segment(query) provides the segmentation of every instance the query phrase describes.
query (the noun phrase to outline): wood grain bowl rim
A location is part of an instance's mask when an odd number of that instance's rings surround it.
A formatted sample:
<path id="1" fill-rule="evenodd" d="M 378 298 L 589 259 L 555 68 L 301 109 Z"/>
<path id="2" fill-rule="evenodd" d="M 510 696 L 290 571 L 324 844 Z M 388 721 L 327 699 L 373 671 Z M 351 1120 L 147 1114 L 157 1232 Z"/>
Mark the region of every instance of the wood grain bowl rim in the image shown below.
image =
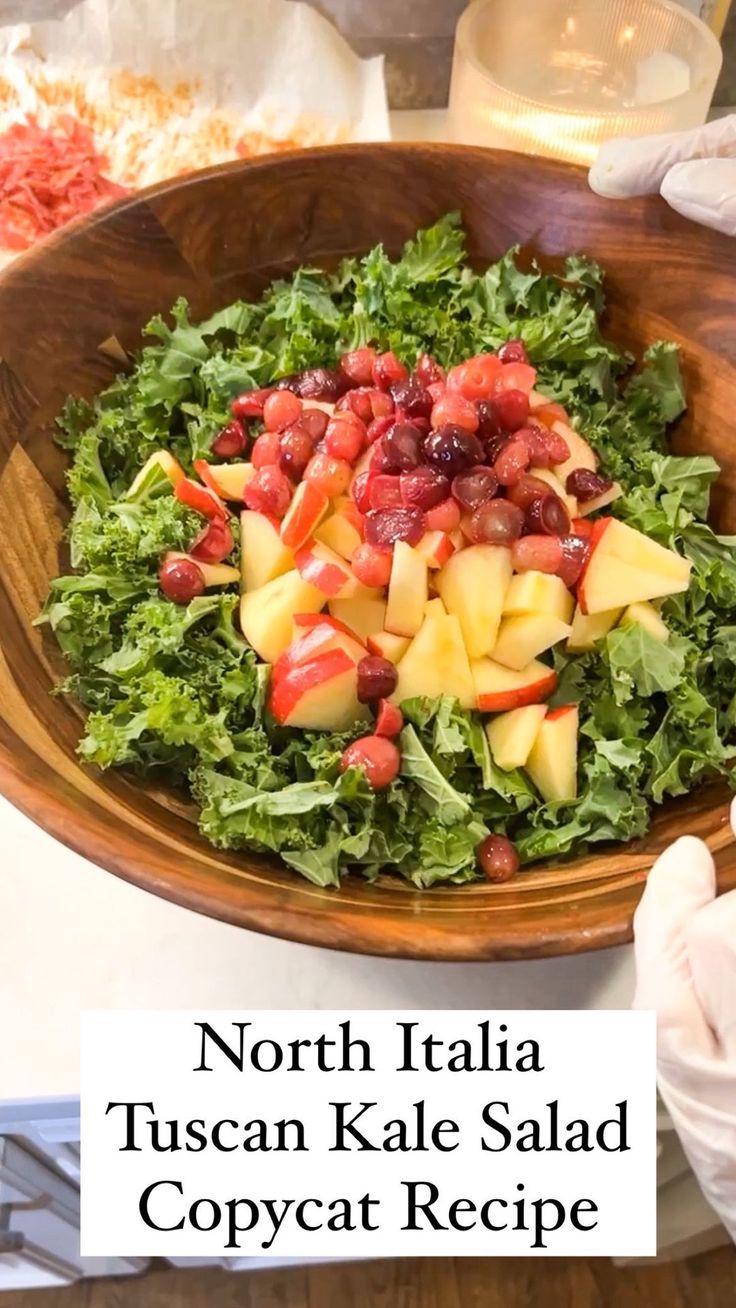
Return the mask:
<path id="1" fill-rule="evenodd" d="M 559 865 L 558 881 L 550 878 L 551 867 L 537 873 L 533 869 L 508 886 L 440 887 L 423 892 L 387 877 L 380 881 L 396 890 L 396 902 L 373 913 L 365 901 L 366 883 L 359 882 L 364 896 L 353 897 L 349 880 L 341 891 L 317 887 L 301 880 L 276 859 L 255 859 L 256 864 L 279 872 L 279 886 L 237 872 L 236 856 L 226 854 L 221 864 L 216 853 L 193 829 L 190 844 L 199 858 L 200 886 L 182 885 L 182 872 L 154 866 L 156 859 L 119 851 L 107 827 L 103 808 L 91 813 L 75 809 L 53 786 L 53 767 L 44 788 L 26 777 L 11 751 L 0 745 L 0 793 L 62 844 L 120 878 L 182 906 L 223 921 L 294 942 L 371 955 L 430 961 L 481 961 L 544 958 L 607 948 L 631 941 L 633 913 L 641 886 L 658 852 L 641 850 L 637 841 Z M 357 157 L 368 151 L 394 156 L 471 159 L 487 166 L 495 158 L 499 166 L 530 166 L 529 156 L 442 143 L 391 142 L 333 146 L 287 152 L 216 166 L 141 190 L 66 226 L 20 257 L 0 275 L 0 289 L 119 213 L 175 190 L 179 193 L 224 175 L 278 170 L 306 157 Z M 575 899 L 564 902 L 565 922 L 551 915 L 535 923 L 535 933 L 530 935 L 523 892 L 543 883 L 553 904 L 556 886 L 576 884 Z M 718 784 L 700 788 L 713 799 L 706 841 L 714 854 L 733 845 L 725 785 Z M 579 178 L 582 170 L 571 164 L 536 159 L 563 183 Z M 405 928 L 383 938 L 380 921 L 383 910 L 405 916 Z M 237 885 L 238 895 L 222 896 L 222 889 L 231 880 Z M 600 920 L 601 902 L 608 906 L 608 918 Z M 155 825 L 151 822 L 151 836 L 162 845 Z M 422 925 L 419 931 L 410 929 L 417 918 Z M 266 265 L 250 264 L 249 272 Z M 459 933 L 453 919 L 463 922 Z M 492 928 L 484 925 L 492 913 Z M 546 906 L 540 899 L 531 908 Z"/>

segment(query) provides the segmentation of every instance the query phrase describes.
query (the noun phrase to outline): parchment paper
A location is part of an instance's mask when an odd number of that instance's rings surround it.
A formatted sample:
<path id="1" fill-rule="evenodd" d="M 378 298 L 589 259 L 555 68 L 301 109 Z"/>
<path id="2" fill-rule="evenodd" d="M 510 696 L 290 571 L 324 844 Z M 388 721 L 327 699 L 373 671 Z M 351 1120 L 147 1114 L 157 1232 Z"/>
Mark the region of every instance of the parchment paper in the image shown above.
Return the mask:
<path id="1" fill-rule="evenodd" d="M 0 131 L 19 118 L 32 113 L 46 126 L 61 112 L 70 112 L 89 125 L 109 162 L 108 175 L 124 185 L 139 187 L 197 168 L 272 149 L 389 137 L 382 59 L 360 60 L 329 22 L 298 0 L 84 0 L 61 19 L 0 28 Z"/>

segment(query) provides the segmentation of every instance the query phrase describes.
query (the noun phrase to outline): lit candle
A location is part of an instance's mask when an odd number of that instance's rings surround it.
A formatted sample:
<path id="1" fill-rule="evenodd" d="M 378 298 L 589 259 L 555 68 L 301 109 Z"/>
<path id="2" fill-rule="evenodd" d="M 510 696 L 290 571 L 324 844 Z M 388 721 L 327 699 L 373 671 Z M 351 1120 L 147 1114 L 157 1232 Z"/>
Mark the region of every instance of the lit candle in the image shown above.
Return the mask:
<path id="1" fill-rule="evenodd" d="M 451 140 L 543 155 L 590 166 L 602 141 L 617 136 L 635 136 L 697 126 L 705 121 L 721 64 L 721 50 L 715 36 L 700 20 L 670 0 L 621 0 L 615 5 L 602 5 L 598 0 L 493 0 L 476 0 L 462 16 L 457 29 L 450 102 L 449 131 Z"/>

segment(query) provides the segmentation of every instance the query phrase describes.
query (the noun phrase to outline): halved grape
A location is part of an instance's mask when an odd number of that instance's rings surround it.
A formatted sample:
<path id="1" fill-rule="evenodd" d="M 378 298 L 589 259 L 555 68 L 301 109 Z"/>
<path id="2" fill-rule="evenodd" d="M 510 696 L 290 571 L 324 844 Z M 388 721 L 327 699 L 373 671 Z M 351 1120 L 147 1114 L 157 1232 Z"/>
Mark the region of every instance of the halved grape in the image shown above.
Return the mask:
<path id="1" fill-rule="evenodd" d="M 566 535 L 570 529 L 570 518 L 566 508 L 558 496 L 553 493 L 535 499 L 527 508 L 525 512 L 525 529 L 531 534 L 538 534 L 561 537 Z"/>
<path id="2" fill-rule="evenodd" d="M 424 441 L 423 451 L 428 463 L 448 476 L 452 477 L 484 461 L 484 447 L 476 436 L 465 428 L 450 424 L 446 424 L 430 434 Z"/>
<path id="3" fill-rule="evenodd" d="M 484 543 L 500 545 L 512 545 L 521 535 L 524 523 L 523 511 L 505 499 L 496 498 L 476 510 L 470 519 L 469 530 L 471 539 L 476 543 Z"/>
<path id="4" fill-rule="evenodd" d="M 390 550 L 398 540 L 403 540 L 412 545 L 416 545 L 424 534 L 426 525 L 424 513 L 420 509 L 403 507 L 369 512 L 365 520 L 365 538 L 368 543 L 384 550 Z"/>
<path id="5" fill-rule="evenodd" d="M 492 500 L 498 489 L 498 480 L 492 468 L 479 465 L 474 468 L 459 474 L 453 480 L 451 489 L 453 496 L 463 508 L 472 511 Z"/>

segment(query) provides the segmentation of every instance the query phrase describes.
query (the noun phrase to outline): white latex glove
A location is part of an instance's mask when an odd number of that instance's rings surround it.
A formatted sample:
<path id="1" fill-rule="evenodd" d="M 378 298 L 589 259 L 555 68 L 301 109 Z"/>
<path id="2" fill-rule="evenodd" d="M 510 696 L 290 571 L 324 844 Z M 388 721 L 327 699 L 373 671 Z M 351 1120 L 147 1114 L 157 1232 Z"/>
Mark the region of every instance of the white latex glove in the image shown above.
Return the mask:
<path id="1" fill-rule="evenodd" d="M 606 198 L 621 198 L 660 193 L 673 209 L 688 218 L 730 235 L 736 235 L 736 115 L 729 115 L 694 130 L 635 138 L 618 138 L 603 144 L 589 174 L 590 187 Z"/>
<path id="2" fill-rule="evenodd" d="M 661 855 L 651 871 L 634 922 L 637 983 L 634 1008 L 656 1010 L 658 1033 L 658 1083 L 660 1092 L 702 1191 L 736 1242 L 736 890 L 716 899 L 714 862 L 704 843 L 692 837 L 681 837 Z M 731 811 L 731 824 L 736 830 L 736 800 Z"/>

